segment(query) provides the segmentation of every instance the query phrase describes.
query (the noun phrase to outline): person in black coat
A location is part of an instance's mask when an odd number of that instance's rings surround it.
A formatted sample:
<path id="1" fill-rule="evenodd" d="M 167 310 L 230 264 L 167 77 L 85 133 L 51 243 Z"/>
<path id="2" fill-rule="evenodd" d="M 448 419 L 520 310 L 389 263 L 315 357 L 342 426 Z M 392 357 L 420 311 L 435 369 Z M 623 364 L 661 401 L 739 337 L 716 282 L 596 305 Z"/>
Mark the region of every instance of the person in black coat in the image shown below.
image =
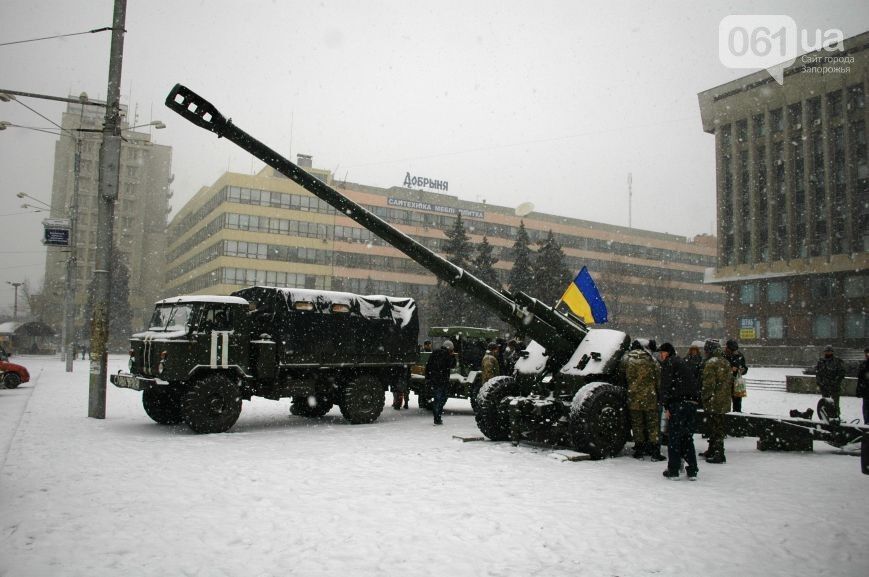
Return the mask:
<path id="1" fill-rule="evenodd" d="M 859 366 L 857 378 L 856 396 L 863 399 L 862 409 L 864 424 L 869 424 L 869 405 L 867 405 L 867 397 L 869 397 L 869 347 L 864 348 L 865 359 Z"/>
<path id="2" fill-rule="evenodd" d="M 693 441 L 696 413 L 701 397 L 700 385 L 683 359 L 679 357 L 671 343 L 664 343 L 658 349 L 662 367 L 661 390 L 663 404 L 669 420 L 668 468 L 663 472 L 665 478 L 678 479 L 681 461 L 684 457 L 687 464 L 686 472 L 690 480 L 695 480 L 698 472 L 697 459 Z"/>
<path id="3" fill-rule="evenodd" d="M 451 370 L 456 366 L 456 361 L 453 343 L 446 339 L 439 349 L 433 352 L 426 363 L 425 378 L 433 394 L 433 416 L 435 425 L 441 425 L 443 409 L 449 393 L 449 382 Z"/>
<path id="4" fill-rule="evenodd" d="M 731 339 L 726 341 L 724 353 L 724 357 L 729 361 L 733 375 L 733 383 L 735 384 L 738 377 L 747 373 L 748 369 L 744 354 L 739 350 L 739 346 L 736 340 Z M 738 393 L 734 390 L 732 397 L 732 410 L 735 412 L 741 412 L 742 404 L 742 400 L 745 395 L 745 392 Z"/>

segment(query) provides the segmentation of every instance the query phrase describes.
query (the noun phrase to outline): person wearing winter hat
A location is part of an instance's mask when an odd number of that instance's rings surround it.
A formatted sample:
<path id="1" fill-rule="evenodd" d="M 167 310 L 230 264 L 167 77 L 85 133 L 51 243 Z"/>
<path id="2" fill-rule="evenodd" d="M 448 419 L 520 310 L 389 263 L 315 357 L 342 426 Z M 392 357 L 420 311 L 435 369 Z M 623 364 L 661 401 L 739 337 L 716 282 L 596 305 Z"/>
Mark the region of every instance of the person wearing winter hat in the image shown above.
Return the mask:
<path id="1" fill-rule="evenodd" d="M 449 391 L 450 372 L 456 365 L 456 360 L 453 343 L 446 339 L 439 349 L 432 353 L 426 365 L 425 375 L 428 387 L 433 392 L 433 416 L 435 425 L 442 425 L 442 415 Z"/>
<path id="2" fill-rule="evenodd" d="M 704 346 L 706 357 L 702 374 L 702 403 L 708 426 L 708 450 L 702 454 L 708 463 L 725 463 L 724 445 L 725 431 L 725 415 L 731 410 L 731 368 L 729 363 L 722 355 L 718 342 L 713 340 L 707 340 Z"/>
<path id="3" fill-rule="evenodd" d="M 684 360 L 677 355 L 672 343 L 665 342 L 658 349 L 661 359 L 662 375 L 661 386 L 663 403 L 669 420 L 668 466 L 663 473 L 664 477 L 674 480 L 678 479 L 681 461 L 684 457 L 687 464 L 686 471 L 689 480 L 695 480 L 698 472 L 697 459 L 693 442 L 696 414 L 700 399 L 700 387 Z"/>
<path id="4" fill-rule="evenodd" d="M 628 404 L 634 447 L 634 458 L 641 459 L 646 455 L 650 456 L 652 461 L 662 461 L 666 459 L 661 453 L 659 437 L 658 395 L 660 386 L 661 368 L 650 352 L 638 340 L 634 340 L 631 349 L 623 359 L 622 366 L 628 389 Z"/>
<path id="5" fill-rule="evenodd" d="M 739 346 L 737 341 L 733 339 L 728 339 L 725 344 L 724 357 L 729 362 L 731 367 L 733 391 L 732 394 L 732 410 L 735 412 L 741 412 L 742 404 L 742 400 L 747 394 L 744 387 L 737 387 L 737 379 L 748 372 L 748 369 L 744 355 L 739 350 Z"/>
<path id="6" fill-rule="evenodd" d="M 839 419 L 840 397 L 842 385 L 845 376 L 845 372 L 842 360 L 836 357 L 832 345 L 827 345 L 824 349 L 823 355 L 818 361 L 816 365 L 816 381 L 822 397 L 832 400 L 832 407 L 827 409 L 826 414 L 828 419 Z"/>

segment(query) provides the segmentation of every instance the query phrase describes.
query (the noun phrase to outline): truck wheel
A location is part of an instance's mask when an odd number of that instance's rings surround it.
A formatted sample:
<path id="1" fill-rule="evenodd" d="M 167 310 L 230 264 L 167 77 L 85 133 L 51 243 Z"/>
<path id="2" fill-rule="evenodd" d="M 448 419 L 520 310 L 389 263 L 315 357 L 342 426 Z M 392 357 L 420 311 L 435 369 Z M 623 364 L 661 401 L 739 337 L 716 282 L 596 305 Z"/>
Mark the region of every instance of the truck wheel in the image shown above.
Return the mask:
<path id="1" fill-rule="evenodd" d="M 18 374 L 12 372 L 8 372 L 4 375 L 3 382 L 7 389 L 14 389 L 18 387 L 21 383 L 21 379 Z"/>
<path id="2" fill-rule="evenodd" d="M 569 431 L 574 447 L 579 451 L 589 453 L 594 460 L 618 455 L 622 450 L 626 442 L 629 429 L 626 392 L 624 388 L 608 383 L 596 382 L 583 386 L 574 397 L 570 408 Z"/>
<path id="3" fill-rule="evenodd" d="M 505 397 L 519 394 L 514 378 L 510 376 L 499 376 L 491 379 L 482 386 L 477 397 L 477 405 L 475 409 L 475 418 L 479 429 L 485 436 L 494 441 L 508 440 L 510 435 L 510 426 L 509 415 L 499 410 L 501 402 Z"/>
<path id="4" fill-rule="evenodd" d="M 212 374 L 194 381 L 182 397 L 182 413 L 184 421 L 197 433 L 216 433 L 228 431 L 236 422 L 241 412 L 242 402 L 239 387 L 225 376 L 218 374 Z"/>
<path id="5" fill-rule="evenodd" d="M 324 396 L 319 394 L 312 396 L 294 396 L 290 406 L 290 414 L 312 418 L 318 418 L 323 416 L 331 410 L 333 406 L 333 402 Z"/>
<path id="6" fill-rule="evenodd" d="M 171 384 L 167 386 L 153 386 L 147 389 L 143 392 L 142 399 L 143 408 L 148 416 L 154 421 L 161 424 L 177 424 L 182 422 L 182 412 L 181 408 L 182 390 L 176 385 Z"/>
<path id="7" fill-rule="evenodd" d="M 343 398 L 339 406 L 342 415 L 352 424 L 364 424 L 374 422 L 380 415 L 385 404 L 385 396 L 383 386 L 379 380 L 369 375 L 362 375 L 344 385 Z"/>

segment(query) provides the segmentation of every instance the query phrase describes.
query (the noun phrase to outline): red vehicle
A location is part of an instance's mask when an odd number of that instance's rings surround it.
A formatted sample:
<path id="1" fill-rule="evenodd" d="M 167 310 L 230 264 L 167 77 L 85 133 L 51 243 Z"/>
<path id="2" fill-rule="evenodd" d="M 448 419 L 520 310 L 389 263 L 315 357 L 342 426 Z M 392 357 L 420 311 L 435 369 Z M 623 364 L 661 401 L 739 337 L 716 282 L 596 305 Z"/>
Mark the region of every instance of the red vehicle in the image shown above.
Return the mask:
<path id="1" fill-rule="evenodd" d="M 24 366 L 9 362 L 5 355 L 0 355 L 0 381 L 6 388 L 11 389 L 18 387 L 21 383 L 25 383 L 29 381 L 29 373 Z"/>

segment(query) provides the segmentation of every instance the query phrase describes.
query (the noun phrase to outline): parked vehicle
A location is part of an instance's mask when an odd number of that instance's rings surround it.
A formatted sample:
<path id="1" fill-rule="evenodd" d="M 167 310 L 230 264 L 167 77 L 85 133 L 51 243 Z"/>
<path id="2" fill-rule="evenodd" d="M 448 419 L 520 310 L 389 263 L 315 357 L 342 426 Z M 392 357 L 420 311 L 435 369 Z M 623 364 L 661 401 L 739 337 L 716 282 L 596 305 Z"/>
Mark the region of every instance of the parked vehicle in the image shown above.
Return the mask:
<path id="1" fill-rule="evenodd" d="M 0 357 L 0 382 L 8 389 L 16 389 L 20 384 L 29 382 L 30 378 L 29 372 L 24 366 L 14 363 L 8 361 L 8 355 L 4 357 Z"/>
<path id="2" fill-rule="evenodd" d="M 158 302 L 147 331 L 131 336 L 130 372 L 111 375 L 111 382 L 119 387 L 141 391 L 144 410 L 155 422 L 167 424 L 185 422 L 197 433 L 223 432 L 231 428 L 240 415 L 243 399 L 259 396 L 274 400 L 292 397 L 291 413 L 308 417 L 322 417 L 337 403 L 343 416 L 353 424 L 375 422 L 385 405 L 384 391 L 394 382 L 409 379 L 409 367 L 417 358 L 418 319 L 414 299 L 289 288 L 252 287 L 236 291 L 229 297 L 199 295 L 175 297 Z"/>
<path id="3" fill-rule="evenodd" d="M 431 327 L 427 334 L 433 341 L 434 348 L 438 348 L 445 339 L 454 343 L 458 361 L 450 376 L 449 398 L 469 398 L 472 407 L 476 407 L 476 398 L 482 385 L 480 377 L 481 361 L 486 349 L 486 345 L 498 337 L 499 331 L 495 329 L 453 326 L 454 327 Z M 411 368 L 411 390 L 417 395 L 420 408 L 431 409 L 432 395 L 425 381 L 425 367 L 430 353 L 421 351 L 418 363 Z"/>

